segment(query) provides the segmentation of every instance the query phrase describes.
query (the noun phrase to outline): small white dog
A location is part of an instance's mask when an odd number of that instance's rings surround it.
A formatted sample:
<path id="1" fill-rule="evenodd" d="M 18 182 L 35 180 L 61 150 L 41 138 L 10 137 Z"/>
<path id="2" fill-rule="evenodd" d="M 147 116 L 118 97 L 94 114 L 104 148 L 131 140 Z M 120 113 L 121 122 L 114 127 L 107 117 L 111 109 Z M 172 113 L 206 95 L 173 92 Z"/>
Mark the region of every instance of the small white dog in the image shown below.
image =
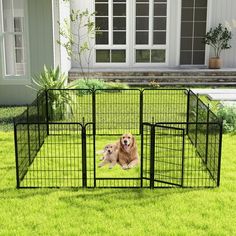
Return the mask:
<path id="1" fill-rule="evenodd" d="M 104 154 L 102 158 L 99 160 L 103 161 L 99 164 L 99 167 L 102 167 L 106 165 L 106 164 L 110 164 L 109 169 L 111 169 L 115 166 L 117 162 L 118 152 L 118 148 L 116 144 L 109 144 L 104 147 L 104 150 L 96 152 L 98 153 L 96 154 Z"/>

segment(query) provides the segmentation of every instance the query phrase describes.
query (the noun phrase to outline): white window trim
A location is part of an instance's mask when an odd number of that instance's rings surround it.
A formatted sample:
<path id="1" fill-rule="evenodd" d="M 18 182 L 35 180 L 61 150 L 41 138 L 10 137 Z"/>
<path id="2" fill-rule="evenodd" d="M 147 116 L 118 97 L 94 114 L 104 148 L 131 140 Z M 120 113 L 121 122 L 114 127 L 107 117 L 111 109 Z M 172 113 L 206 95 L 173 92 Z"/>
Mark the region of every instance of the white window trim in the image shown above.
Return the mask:
<path id="1" fill-rule="evenodd" d="M 126 0 L 126 44 L 124 45 L 113 45 L 113 20 L 113 8 L 112 6 L 113 0 L 108 0 L 108 17 L 109 21 L 108 30 L 109 34 L 108 35 L 108 42 L 110 42 L 106 45 L 96 45 L 94 40 L 94 42 L 93 57 L 93 64 L 95 68 L 98 67 L 102 67 L 100 66 L 105 64 L 106 67 L 127 67 L 129 66 L 129 62 L 128 55 L 129 55 L 128 48 L 129 48 L 127 44 L 128 40 L 129 40 L 128 36 L 127 25 L 128 27 L 129 17 L 130 17 L 128 13 L 129 13 L 128 5 L 130 5 L 129 2 L 131 0 Z M 126 52 L 126 62 L 122 63 L 117 63 L 111 62 L 107 63 L 101 62 L 96 62 L 96 49 L 101 50 L 125 50 Z M 95 12 L 95 10 L 94 5 L 95 7 L 95 1 L 91 1 L 93 2 L 93 8 Z"/>
<path id="2" fill-rule="evenodd" d="M 110 35 L 112 34 L 112 24 L 111 20 L 112 18 L 112 0 L 109 0 L 109 10 L 111 13 L 109 17 L 109 45 L 95 45 L 93 52 L 93 68 L 96 69 L 103 67 L 108 68 L 138 68 L 143 67 L 148 68 L 167 67 L 169 64 L 169 40 L 170 18 L 169 20 L 170 14 L 170 0 L 167 0 L 167 14 L 166 19 L 167 17 L 166 28 L 166 45 L 151 45 L 152 37 L 154 36 L 149 37 L 149 45 L 135 45 L 136 23 L 136 7 L 132 7 L 136 1 L 126 0 L 126 12 L 127 10 L 126 19 L 126 45 L 111 45 L 111 39 Z M 134 60 L 136 59 L 135 54 L 135 50 L 140 48 L 145 49 L 166 49 L 166 55 L 165 59 L 166 59 L 164 63 L 154 63 L 150 62 L 146 63 L 138 63 Z M 96 63 L 96 49 L 109 49 L 113 50 L 118 49 L 122 49 L 126 50 L 126 63 Z M 150 0 L 149 4 L 149 10 L 151 13 L 154 9 L 154 0 Z M 95 1 L 91 1 L 91 9 L 95 12 Z M 149 30 L 152 29 L 152 25 L 149 23 Z M 153 35 L 152 31 L 149 35 Z M 152 22 L 154 19 L 149 20 Z"/>
<path id="3" fill-rule="evenodd" d="M 134 57 L 133 59 L 133 63 L 132 67 L 141 67 L 139 66 L 148 67 L 164 67 L 169 65 L 169 47 L 168 49 L 169 41 L 169 25 L 170 7 L 169 0 L 167 0 L 167 4 L 166 27 L 166 44 L 164 45 L 152 45 L 153 39 L 153 21 L 154 15 L 153 17 L 154 9 L 154 0 L 149 0 L 149 13 L 150 11 L 149 18 L 149 44 L 147 45 L 136 45 L 135 42 L 135 37 L 136 29 L 135 31 L 136 25 L 136 7 L 133 8 L 133 23 L 132 28 L 134 29 L 133 38 L 134 52 L 132 53 Z M 150 50 L 161 49 L 165 49 L 165 62 L 163 63 L 155 63 L 151 62 L 145 63 L 139 63 L 135 61 L 135 53 L 136 49 L 144 49 Z"/>
<path id="4" fill-rule="evenodd" d="M 5 63 L 5 50 L 3 40 L 4 36 L 3 29 L 3 11 L 2 0 L 0 0 L 0 51 L 0 56 L 1 60 L 0 67 L 0 84 L 12 84 L 16 85 L 27 84 L 31 84 L 30 75 L 30 56 L 29 49 L 28 44 L 29 46 L 29 42 L 28 23 L 27 25 L 28 19 L 28 5 L 26 0 L 24 0 L 24 40 L 25 60 L 25 75 L 20 75 L 14 76 L 10 75 L 6 75 L 5 68 L 6 68 Z"/>

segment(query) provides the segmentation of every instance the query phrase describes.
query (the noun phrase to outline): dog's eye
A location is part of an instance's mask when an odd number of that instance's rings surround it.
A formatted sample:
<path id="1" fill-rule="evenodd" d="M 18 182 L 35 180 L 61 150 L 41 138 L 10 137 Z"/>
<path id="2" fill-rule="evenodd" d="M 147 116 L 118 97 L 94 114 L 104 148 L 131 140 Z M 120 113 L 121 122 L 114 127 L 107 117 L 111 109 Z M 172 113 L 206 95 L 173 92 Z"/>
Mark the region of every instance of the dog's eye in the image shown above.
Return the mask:
<path id="1" fill-rule="evenodd" d="M 125 139 L 124 135 L 123 138 L 124 139 Z"/>
<path id="2" fill-rule="evenodd" d="M 132 138 L 128 136 L 128 139 Z"/>

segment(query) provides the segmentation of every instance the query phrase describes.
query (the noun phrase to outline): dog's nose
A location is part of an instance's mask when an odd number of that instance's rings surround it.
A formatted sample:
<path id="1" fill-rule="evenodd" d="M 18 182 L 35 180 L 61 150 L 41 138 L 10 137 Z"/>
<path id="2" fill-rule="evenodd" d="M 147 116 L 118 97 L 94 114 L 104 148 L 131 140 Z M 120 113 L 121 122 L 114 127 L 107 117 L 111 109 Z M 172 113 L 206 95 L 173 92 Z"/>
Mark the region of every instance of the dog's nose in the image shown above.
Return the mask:
<path id="1" fill-rule="evenodd" d="M 111 153 L 111 150 L 108 150 L 108 153 Z"/>
<path id="2" fill-rule="evenodd" d="M 124 140 L 124 143 L 127 144 L 127 140 Z"/>

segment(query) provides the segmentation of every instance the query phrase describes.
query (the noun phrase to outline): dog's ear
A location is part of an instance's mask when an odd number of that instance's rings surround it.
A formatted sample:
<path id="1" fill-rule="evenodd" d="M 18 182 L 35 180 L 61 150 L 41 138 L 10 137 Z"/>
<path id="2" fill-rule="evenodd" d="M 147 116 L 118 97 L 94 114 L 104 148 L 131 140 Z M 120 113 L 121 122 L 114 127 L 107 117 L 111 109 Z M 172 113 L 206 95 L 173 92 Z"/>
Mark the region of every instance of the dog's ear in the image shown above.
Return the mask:
<path id="1" fill-rule="evenodd" d="M 100 150 L 95 153 L 97 154 L 104 154 L 105 153 L 105 149 L 101 150 Z"/>
<path id="2" fill-rule="evenodd" d="M 132 147 L 136 147 L 136 138 L 135 140 L 134 136 L 132 136 L 132 143 L 131 147 L 134 148 Z"/>
<path id="3" fill-rule="evenodd" d="M 122 141 L 122 137 L 120 137 L 119 144 L 119 148 L 124 151 L 124 147 Z"/>
<path id="4" fill-rule="evenodd" d="M 120 141 L 119 142 L 120 146 L 122 146 L 122 137 L 120 137 Z"/>

